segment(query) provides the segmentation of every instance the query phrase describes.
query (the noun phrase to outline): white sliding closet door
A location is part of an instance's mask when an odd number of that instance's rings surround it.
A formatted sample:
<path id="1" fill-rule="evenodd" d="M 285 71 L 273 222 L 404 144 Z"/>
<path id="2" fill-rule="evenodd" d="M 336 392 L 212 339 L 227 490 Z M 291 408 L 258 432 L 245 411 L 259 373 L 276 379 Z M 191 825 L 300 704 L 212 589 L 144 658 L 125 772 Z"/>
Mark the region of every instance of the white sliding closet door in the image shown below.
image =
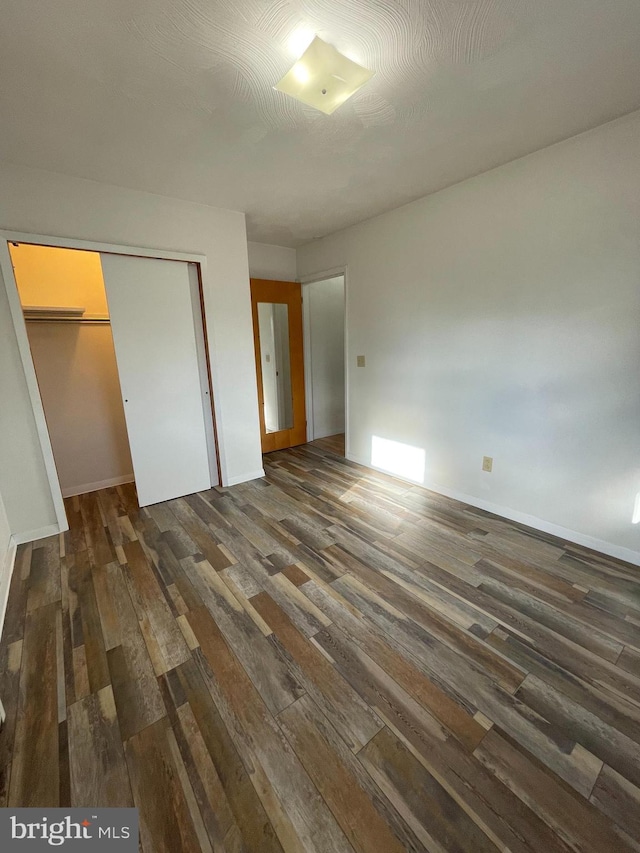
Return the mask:
<path id="1" fill-rule="evenodd" d="M 188 263 L 111 254 L 101 254 L 101 259 L 137 491 L 140 505 L 144 506 L 211 488 L 215 459 L 210 459 L 210 452 L 215 452 L 212 435 L 209 396 L 202 383 L 202 332 L 196 326 L 200 308 L 197 281 L 190 276 Z"/>

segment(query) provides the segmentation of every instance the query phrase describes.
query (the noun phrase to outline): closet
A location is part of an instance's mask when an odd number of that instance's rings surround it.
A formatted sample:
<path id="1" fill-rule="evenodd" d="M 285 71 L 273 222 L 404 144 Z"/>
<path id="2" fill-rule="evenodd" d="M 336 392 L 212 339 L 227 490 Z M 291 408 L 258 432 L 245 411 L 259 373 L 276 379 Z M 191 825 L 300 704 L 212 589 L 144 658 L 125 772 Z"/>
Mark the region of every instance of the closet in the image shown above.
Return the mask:
<path id="1" fill-rule="evenodd" d="M 9 247 L 61 490 L 64 497 L 136 480 L 139 505 L 143 506 L 209 488 L 219 481 L 197 264 L 19 243 Z"/>
<path id="2" fill-rule="evenodd" d="M 62 492 L 65 497 L 133 481 L 134 477 L 100 258 L 97 253 L 21 244 L 9 246 L 34 364 Z"/>

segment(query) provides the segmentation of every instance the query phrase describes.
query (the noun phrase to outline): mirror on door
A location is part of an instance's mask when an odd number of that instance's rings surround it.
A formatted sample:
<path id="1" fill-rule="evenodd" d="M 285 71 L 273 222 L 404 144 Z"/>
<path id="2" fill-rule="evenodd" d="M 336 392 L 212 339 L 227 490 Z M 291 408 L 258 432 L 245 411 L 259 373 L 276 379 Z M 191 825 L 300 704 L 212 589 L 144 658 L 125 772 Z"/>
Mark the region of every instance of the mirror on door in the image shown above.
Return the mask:
<path id="1" fill-rule="evenodd" d="M 288 305 L 284 303 L 258 302 L 257 305 L 264 413 L 264 423 L 267 434 L 293 428 L 293 401 L 291 377 Z"/>

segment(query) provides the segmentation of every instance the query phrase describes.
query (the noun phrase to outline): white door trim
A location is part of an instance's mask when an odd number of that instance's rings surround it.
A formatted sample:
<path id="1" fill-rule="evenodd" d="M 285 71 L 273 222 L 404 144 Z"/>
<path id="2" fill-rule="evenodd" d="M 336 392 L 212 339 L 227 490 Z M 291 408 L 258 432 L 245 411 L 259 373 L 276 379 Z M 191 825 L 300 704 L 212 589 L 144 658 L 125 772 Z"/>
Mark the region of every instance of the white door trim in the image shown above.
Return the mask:
<path id="1" fill-rule="evenodd" d="M 328 270 L 303 276 L 296 279 L 303 285 L 334 278 L 340 275 L 344 275 L 346 280 L 347 271 L 348 267 L 346 265 L 338 267 L 332 268 Z"/>
<path id="2" fill-rule="evenodd" d="M 206 275 L 206 256 L 165 250 L 105 243 L 0 229 L 0 271 L 4 280 L 19 351 L 44 462 L 59 532 L 67 531 L 68 527 L 62 494 L 31 353 L 21 304 L 8 245 L 12 242 L 89 251 L 196 263 L 200 265 L 203 287 Z M 218 436 L 218 457 L 222 465 L 220 441 Z"/>
<path id="3" fill-rule="evenodd" d="M 198 267 L 192 262 L 188 262 L 188 272 L 192 302 L 193 320 L 198 359 L 198 364 L 205 425 L 210 479 L 212 487 L 220 485 L 218 450 L 216 444 L 216 431 L 213 416 L 213 409 L 207 363 L 207 353 L 205 337 L 205 323 L 202 315 L 203 309 L 200 296 L 200 285 Z"/>
<path id="4" fill-rule="evenodd" d="M 304 375 L 305 379 L 306 433 L 307 431 L 307 442 L 313 441 L 315 437 L 314 426 L 313 393 L 312 380 L 313 376 L 312 369 L 311 326 L 310 316 L 309 297 L 308 293 L 305 289 L 305 284 L 302 284 L 303 340 Z"/>
<path id="5" fill-rule="evenodd" d="M 307 441 L 314 441 L 313 412 L 313 402 L 310 317 L 308 295 L 305 299 L 305 285 L 327 280 L 342 275 L 344 282 L 344 300 L 345 304 L 344 327 L 345 413 L 345 457 L 350 459 L 349 452 L 350 445 L 349 436 L 349 389 L 348 310 L 348 267 L 346 265 L 325 271 L 298 278 L 302 286 L 303 310 L 303 336 L 305 387 L 307 427 Z"/>

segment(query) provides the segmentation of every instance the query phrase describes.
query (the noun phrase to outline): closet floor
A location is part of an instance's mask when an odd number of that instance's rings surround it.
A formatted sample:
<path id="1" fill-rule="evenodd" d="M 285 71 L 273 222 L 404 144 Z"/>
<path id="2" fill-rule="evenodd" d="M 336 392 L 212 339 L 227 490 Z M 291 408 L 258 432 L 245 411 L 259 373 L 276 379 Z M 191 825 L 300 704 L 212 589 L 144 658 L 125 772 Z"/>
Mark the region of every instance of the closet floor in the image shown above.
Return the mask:
<path id="1" fill-rule="evenodd" d="M 139 509 L 132 485 L 68 499 L 69 533 L 19 547 L 0 650 L 0 692 L 8 717 L 0 736 L 0 806 L 138 806 L 143 851 L 318 851 L 469 851 L 618 853 L 640 849 L 640 570 L 351 463 L 325 450 L 309 445 L 265 456 L 266 478 Z"/>

